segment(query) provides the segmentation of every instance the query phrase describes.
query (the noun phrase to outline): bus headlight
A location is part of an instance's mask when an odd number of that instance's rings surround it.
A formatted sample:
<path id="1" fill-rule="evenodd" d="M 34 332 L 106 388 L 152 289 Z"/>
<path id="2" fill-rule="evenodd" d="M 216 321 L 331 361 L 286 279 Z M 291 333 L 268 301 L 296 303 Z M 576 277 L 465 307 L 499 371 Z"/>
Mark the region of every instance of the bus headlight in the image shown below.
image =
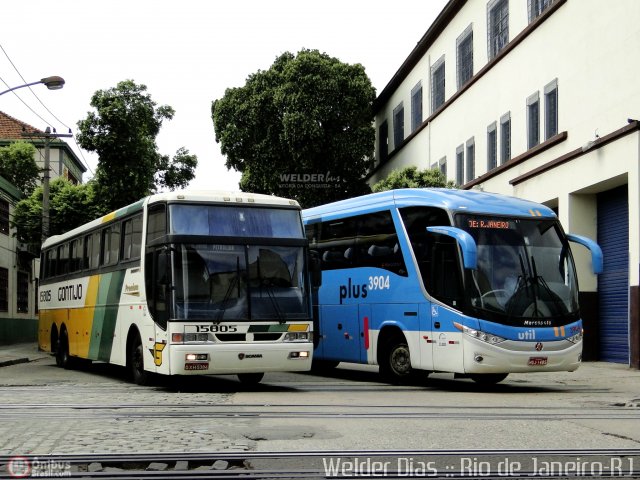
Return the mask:
<path id="1" fill-rule="evenodd" d="M 456 322 L 453 322 L 454 326 L 459 330 L 468 335 L 483 342 L 490 344 L 497 344 L 505 341 L 505 338 L 478 330 L 470 328 Z"/>
<path id="2" fill-rule="evenodd" d="M 583 338 L 583 331 L 582 329 L 579 333 L 572 336 L 566 338 L 568 341 L 574 344 L 579 343 Z"/>
<path id="3" fill-rule="evenodd" d="M 208 333 L 173 333 L 171 338 L 173 343 L 200 343 L 205 342 L 212 341 Z"/>
<path id="4" fill-rule="evenodd" d="M 308 342 L 312 341 L 312 332 L 287 332 L 284 337 L 283 342 Z"/>

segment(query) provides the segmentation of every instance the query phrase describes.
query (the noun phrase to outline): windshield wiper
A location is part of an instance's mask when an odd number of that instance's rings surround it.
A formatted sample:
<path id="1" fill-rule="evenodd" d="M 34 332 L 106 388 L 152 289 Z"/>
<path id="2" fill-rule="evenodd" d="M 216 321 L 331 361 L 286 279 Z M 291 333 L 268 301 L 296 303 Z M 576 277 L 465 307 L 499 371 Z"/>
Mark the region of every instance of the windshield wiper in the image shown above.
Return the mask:
<path id="1" fill-rule="evenodd" d="M 215 318 L 214 323 L 218 324 L 222 321 L 223 317 L 226 312 L 228 303 L 234 288 L 237 286 L 238 290 L 238 299 L 240 296 L 240 266 L 239 257 L 237 257 L 236 276 L 231 280 L 223 298 L 221 307 Z"/>
<path id="2" fill-rule="evenodd" d="M 514 309 L 516 305 L 515 299 L 518 292 L 523 288 L 526 290 L 526 298 L 533 301 L 534 309 L 533 316 L 538 318 L 539 314 L 536 291 L 533 288 L 534 279 L 527 274 L 527 270 L 525 266 L 522 254 L 519 252 L 519 261 L 521 268 L 521 274 L 518 279 L 514 292 L 508 304 L 507 313 L 508 317 L 512 318 Z M 531 290 L 529 289 L 531 284 Z M 522 314 L 524 314 L 524 310 Z"/>
<path id="3" fill-rule="evenodd" d="M 535 284 L 539 289 L 540 285 L 545 290 L 549 297 L 556 307 L 559 315 L 563 315 L 563 310 L 565 306 L 561 299 L 551 289 L 547 283 L 542 276 L 538 275 L 534 257 L 532 255 L 531 261 L 534 277 Z M 539 291 L 536 297 L 540 296 Z"/>
<path id="4" fill-rule="evenodd" d="M 267 295 L 270 300 L 276 315 L 277 320 L 282 324 L 286 322 L 286 320 L 281 310 L 280 310 L 278 302 L 272 289 L 271 285 L 267 284 L 261 274 L 260 258 L 258 255 L 257 264 L 257 273 L 259 281 L 259 285 L 261 289 L 263 288 L 267 291 Z"/>

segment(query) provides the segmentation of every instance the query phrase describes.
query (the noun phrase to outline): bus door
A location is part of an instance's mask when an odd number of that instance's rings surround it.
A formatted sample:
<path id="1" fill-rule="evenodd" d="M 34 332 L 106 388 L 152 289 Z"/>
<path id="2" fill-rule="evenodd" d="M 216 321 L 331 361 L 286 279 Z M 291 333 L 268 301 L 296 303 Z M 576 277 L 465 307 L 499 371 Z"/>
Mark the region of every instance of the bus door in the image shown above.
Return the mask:
<path id="1" fill-rule="evenodd" d="M 363 341 L 362 334 L 362 324 L 359 312 L 359 304 L 352 304 L 348 305 L 320 305 L 320 331 L 322 335 L 319 346 L 322 359 L 359 363 L 361 360 L 361 353 Z"/>
<path id="2" fill-rule="evenodd" d="M 434 304 L 431 307 L 431 317 L 433 328 L 432 336 L 433 366 L 434 371 L 454 371 L 462 372 L 464 368 L 464 357 L 462 349 L 461 337 L 462 333 L 454 327 L 454 322 L 459 320 L 459 316 L 447 307 Z"/>
<path id="3" fill-rule="evenodd" d="M 420 368 L 426 370 L 433 370 L 433 346 L 434 342 L 433 321 L 433 306 L 429 303 L 421 303 L 418 310 L 420 335 L 419 334 L 420 344 L 420 353 L 421 363 Z"/>

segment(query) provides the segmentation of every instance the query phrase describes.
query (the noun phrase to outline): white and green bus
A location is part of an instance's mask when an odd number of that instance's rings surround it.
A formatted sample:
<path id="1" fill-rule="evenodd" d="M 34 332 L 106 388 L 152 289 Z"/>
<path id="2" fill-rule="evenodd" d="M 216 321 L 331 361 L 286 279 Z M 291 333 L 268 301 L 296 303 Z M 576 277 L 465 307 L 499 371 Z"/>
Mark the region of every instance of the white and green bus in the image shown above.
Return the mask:
<path id="1" fill-rule="evenodd" d="M 237 374 L 241 382 L 256 383 L 269 371 L 302 371 L 310 369 L 313 346 L 313 333 L 306 242 L 299 204 L 292 200 L 256 194 L 213 192 L 172 192 L 153 195 L 61 235 L 50 237 L 42 245 L 39 296 L 39 349 L 55 353 L 58 365 L 68 368 L 82 359 L 107 362 L 128 367 L 135 383 L 145 384 L 152 373 L 168 375 L 212 374 Z"/>

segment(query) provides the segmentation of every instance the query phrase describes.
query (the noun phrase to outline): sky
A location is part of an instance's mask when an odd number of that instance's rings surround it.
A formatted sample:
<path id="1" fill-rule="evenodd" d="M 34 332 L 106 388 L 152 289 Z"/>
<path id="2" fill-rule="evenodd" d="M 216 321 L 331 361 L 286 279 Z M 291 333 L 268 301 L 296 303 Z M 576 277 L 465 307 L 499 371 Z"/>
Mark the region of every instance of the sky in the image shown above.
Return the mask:
<path id="1" fill-rule="evenodd" d="M 383 89 L 444 7 L 446 0 L 347 1 L 343 0 L 306 1 L 302 0 L 127 0 L 58 1 L 22 0 L 3 4 L 3 24 L 0 32 L 0 91 L 54 75 L 62 76 L 66 82 L 63 89 L 52 91 L 41 85 L 25 88 L 16 91 L 23 103 L 12 92 L 0 96 L 0 110 L 41 130 L 49 125 L 58 132 L 77 131 L 77 122 L 88 115 L 92 93 L 114 87 L 126 78 L 147 86 L 147 92 L 158 105 L 169 105 L 175 109 L 174 119 L 165 122 L 157 139 L 159 153 L 171 156 L 182 146 L 198 157 L 196 176 L 189 189 L 238 189 L 239 173 L 227 169 L 215 137 L 211 114 L 211 102 L 224 96 L 225 89 L 243 86 L 250 74 L 269 68 L 277 57 L 287 51 L 296 53 L 303 49 L 316 49 L 347 63 L 362 63 L 378 94 Z M 96 154 L 79 149 L 72 137 L 67 142 L 89 169 L 83 179 L 88 181 L 99 162 Z"/>

